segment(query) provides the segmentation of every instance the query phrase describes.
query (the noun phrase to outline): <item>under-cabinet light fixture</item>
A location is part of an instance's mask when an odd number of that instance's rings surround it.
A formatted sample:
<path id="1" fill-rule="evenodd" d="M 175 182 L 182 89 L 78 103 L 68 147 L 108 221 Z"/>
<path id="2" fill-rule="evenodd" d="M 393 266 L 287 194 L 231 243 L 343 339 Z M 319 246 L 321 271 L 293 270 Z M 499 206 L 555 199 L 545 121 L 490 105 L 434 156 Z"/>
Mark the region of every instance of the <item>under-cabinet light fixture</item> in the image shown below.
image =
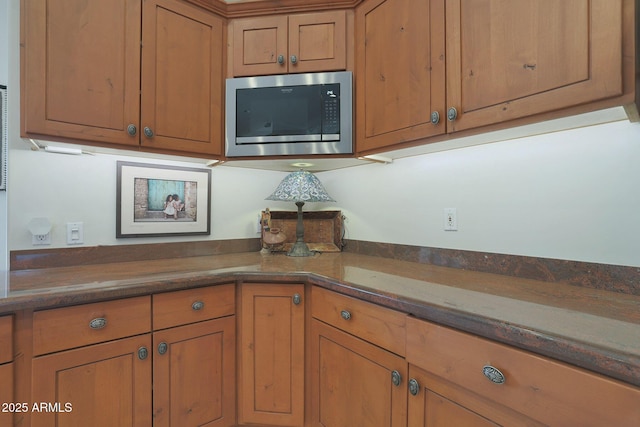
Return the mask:
<path id="1" fill-rule="evenodd" d="M 298 168 L 308 168 L 314 166 L 314 164 L 309 162 L 294 162 L 296 163 L 291 163 L 291 166 Z"/>
<path id="2" fill-rule="evenodd" d="M 377 163 L 388 164 L 392 163 L 394 159 L 378 155 L 366 155 L 364 156 L 358 157 L 358 159 L 363 160 L 367 160 L 372 161 Z"/>
<path id="3" fill-rule="evenodd" d="M 208 167 L 213 167 L 218 166 L 224 163 L 224 161 L 223 160 L 215 159 L 207 162 L 206 165 Z"/>
<path id="4" fill-rule="evenodd" d="M 76 155 L 87 154 L 93 155 L 93 154 L 82 150 L 78 148 L 64 147 L 45 145 L 39 143 L 33 139 L 29 139 L 29 140 L 33 146 L 32 149 L 34 151 L 38 151 L 43 150 L 46 152 L 58 154 Z"/>
<path id="5" fill-rule="evenodd" d="M 82 154 L 82 150 L 75 148 L 58 147 L 52 146 L 45 146 L 44 148 L 45 152 L 55 153 L 59 154 L 80 155 Z"/>

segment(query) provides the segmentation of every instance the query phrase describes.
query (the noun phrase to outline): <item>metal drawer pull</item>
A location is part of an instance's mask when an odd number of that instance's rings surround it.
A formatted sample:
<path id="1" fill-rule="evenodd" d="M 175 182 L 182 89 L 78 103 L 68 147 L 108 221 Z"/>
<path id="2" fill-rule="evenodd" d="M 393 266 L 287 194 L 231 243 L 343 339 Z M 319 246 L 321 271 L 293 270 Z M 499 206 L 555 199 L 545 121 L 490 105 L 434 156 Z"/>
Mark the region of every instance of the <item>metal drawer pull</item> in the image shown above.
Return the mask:
<path id="1" fill-rule="evenodd" d="M 396 370 L 393 370 L 391 374 L 393 386 L 399 386 L 401 383 L 402 377 L 400 373 Z"/>
<path id="2" fill-rule="evenodd" d="M 107 322 L 106 318 L 96 318 L 92 319 L 89 323 L 90 328 L 93 329 L 101 329 L 105 327 L 107 323 Z"/>
<path id="3" fill-rule="evenodd" d="M 341 314 L 341 317 L 345 320 L 349 320 L 351 318 L 351 314 L 350 312 L 346 310 L 342 310 L 340 314 Z"/>
<path id="4" fill-rule="evenodd" d="M 148 349 L 145 347 L 140 347 L 138 350 L 138 358 L 141 360 L 145 360 L 148 356 Z"/>
<path id="5" fill-rule="evenodd" d="M 167 351 L 168 350 L 168 346 L 166 342 L 161 342 L 158 346 L 158 352 L 160 355 L 164 355 Z"/>
<path id="6" fill-rule="evenodd" d="M 192 304 L 192 308 L 194 311 L 198 311 L 204 308 L 204 302 L 200 301 L 197 301 Z"/>
<path id="7" fill-rule="evenodd" d="M 296 293 L 297 294 L 294 294 L 292 298 L 294 306 L 295 305 L 299 305 L 301 302 L 301 298 L 300 294 Z"/>
<path id="8" fill-rule="evenodd" d="M 417 380 L 412 378 L 412 379 L 409 380 L 408 385 L 409 391 L 411 395 L 415 396 L 419 393 L 420 389 L 420 386 Z"/>
<path id="9" fill-rule="evenodd" d="M 505 384 L 506 379 L 503 373 L 498 369 L 490 365 L 485 365 L 482 370 L 483 374 L 487 379 L 496 384 Z"/>

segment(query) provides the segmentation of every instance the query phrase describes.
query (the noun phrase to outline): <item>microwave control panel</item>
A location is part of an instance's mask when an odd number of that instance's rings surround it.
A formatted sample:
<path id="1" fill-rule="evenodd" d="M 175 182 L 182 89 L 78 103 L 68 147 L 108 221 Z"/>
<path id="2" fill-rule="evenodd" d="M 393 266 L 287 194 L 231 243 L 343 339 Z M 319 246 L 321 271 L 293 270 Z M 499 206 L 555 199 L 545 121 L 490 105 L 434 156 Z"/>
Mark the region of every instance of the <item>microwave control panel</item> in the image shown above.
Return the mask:
<path id="1" fill-rule="evenodd" d="M 326 84 L 322 86 L 322 109 L 323 113 L 322 120 L 322 134 L 334 134 L 339 135 L 340 131 L 340 84 Z"/>

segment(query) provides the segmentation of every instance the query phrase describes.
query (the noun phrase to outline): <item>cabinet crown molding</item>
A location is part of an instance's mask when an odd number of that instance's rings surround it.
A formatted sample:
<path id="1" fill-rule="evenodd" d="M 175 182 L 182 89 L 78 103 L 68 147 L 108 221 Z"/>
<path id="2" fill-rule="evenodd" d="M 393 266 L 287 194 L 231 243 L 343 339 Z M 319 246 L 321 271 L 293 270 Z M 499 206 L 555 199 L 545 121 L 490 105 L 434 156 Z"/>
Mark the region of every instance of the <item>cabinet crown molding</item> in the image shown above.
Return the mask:
<path id="1" fill-rule="evenodd" d="M 226 18 L 234 18 L 264 15 L 316 11 L 336 9 L 345 9 L 354 8 L 364 0 L 188 0 L 189 2 L 216 13 Z"/>

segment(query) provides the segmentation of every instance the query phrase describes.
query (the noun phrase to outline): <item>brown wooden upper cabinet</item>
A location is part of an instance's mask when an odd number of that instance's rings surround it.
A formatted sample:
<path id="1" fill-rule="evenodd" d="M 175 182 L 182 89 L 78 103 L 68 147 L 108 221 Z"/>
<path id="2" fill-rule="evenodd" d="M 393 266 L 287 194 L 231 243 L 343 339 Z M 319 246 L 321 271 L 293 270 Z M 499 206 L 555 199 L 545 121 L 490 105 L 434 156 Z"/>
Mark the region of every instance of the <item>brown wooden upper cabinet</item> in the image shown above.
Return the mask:
<path id="1" fill-rule="evenodd" d="M 433 136 L 513 120 L 611 98 L 629 97 L 628 103 L 633 101 L 633 19 L 633 0 L 569 0 L 560 2 L 539 0 L 431 0 L 420 2 L 405 0 L 367 0 L 356 9 L 357 151 L 361 153 Z"/>
<path id="2" fill-rule="evenodd" d="M 44 136 L 84 143 L 147 148 L 219 156 L 222 152 L 222 107 L 224 18 L 177 0 L 129 0 L 115 3 L 69 0 L 64 2 L 22 1 L 23 35 L 22 104 L 23 136 L 34 137 Z"/>
<path id="3" fill-rule="evenodd" d="M 335 11 L 238 19 L 233 21 L 233 48 L 231 52 L 233 59 L 233 76 L 243 76 L 346 70 L 346 10 Z"/>
<path id="4" fill-rule="evenodd" d="M 361 152 L 444 133 L 444 123 L 434 126 L 431 122 L 431 113 L 445 110 L 445 63 L 444 0 L 416 1 L 408 0 L 368 0 L 356 10 L 355 20 L 356 86 L 356 151 Z"/>

